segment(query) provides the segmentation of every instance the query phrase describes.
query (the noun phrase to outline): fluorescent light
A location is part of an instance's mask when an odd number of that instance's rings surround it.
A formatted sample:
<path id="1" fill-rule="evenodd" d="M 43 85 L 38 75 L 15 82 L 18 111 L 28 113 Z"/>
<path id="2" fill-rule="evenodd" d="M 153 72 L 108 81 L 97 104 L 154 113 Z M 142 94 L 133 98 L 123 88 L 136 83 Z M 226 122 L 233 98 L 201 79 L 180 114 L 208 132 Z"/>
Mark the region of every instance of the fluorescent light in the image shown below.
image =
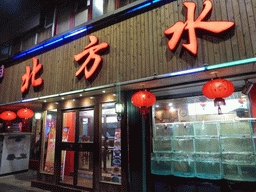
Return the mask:
<path id="1" fill-rule="evenodd" d="M 32 98 L 30 99 L 26 99 L 22 100 L 22 102 L 26 102 L 38 100 L 40 98 Z"/>
<path id="2" fill-rule="evenodd" d="M 37 51 L 43 48 L 45 46 L 41 46 L 34 48 L 28 51 L 27 50 L 27 54 Z"/>
<path id="3" fill-rule="evenodd" d="M 74 31 L 70 33 L 65 36 L 64 35 L 64 39 L 68 38 L 72 36 L 74 36 L 81 33 L 88 30 L 86 29 L 88 28 L 81 28 L 83 29 L 79 29 Z"/>
<path id="4" fill-rule="evenodd" d="M 154 3 L 162 1 L 163 0 L 153 0 L 152 3 Z"/>
<path id="5" fill-rule="evenodd" d="M 152 3 L 150 2 L 148 3 L 147 3 L 143 5 L 137 7 L 126 12 L 127 13 L 129 13 L 143 8 L 146 7 L 150 6 Z"/>
<path id="6" fill-rule="evenodd" d="M 26 55 L 28 53 L 25 52 L 23 53 L 22 53 L 14 57 L 13 59 L 16 59 Z"/>
<path id="7" fill-rule="evenodd" d="M 60 93 L 60 96 L 69 95 L 70 94 L 79 93 L 83 92 L 83 89 L 79 90 L 77 90 L 63 93 Z"/>
<path id="8" fill-rule="evenodd" d="M 39 97 L 39 99 L 44 99 L 49 98 L 58 97 L 60 95 L 58 94 L 53 94 L 55 95 L 51 95 Z"/>
<path id="9" fill-rule="evenodd" d="M 174 72 L 169 74 L 169 76 L 175 76 L 188 74 L 198 72 L 204 71 L 205 69 L 205 67 L 199 67 L 201 68 L 196 68 L 182 71 Z"/>
<path id="10" fill-rule="evenodd" d="M 35 113 L 35 119 L 41 119 L 41 113 Z"/>
<path id="11" fill-rule="evenodd" d="M 240 65 L 251 63 L 256 62 L 256 57 L 252 58 L 241 60 L 229 62 L 225 63 L 219 64 L 208 66 L 207 65 L 206 70 L 211 70 L 215 69 L 228 67 Z"/>
<path id="12" fill-rule="evenodd" d="M 59 38 L 61 39 L 58 39 L 48 42 L 42 46 L 46 47 L 52 45 L 63 40 L 63 38 Z"/>

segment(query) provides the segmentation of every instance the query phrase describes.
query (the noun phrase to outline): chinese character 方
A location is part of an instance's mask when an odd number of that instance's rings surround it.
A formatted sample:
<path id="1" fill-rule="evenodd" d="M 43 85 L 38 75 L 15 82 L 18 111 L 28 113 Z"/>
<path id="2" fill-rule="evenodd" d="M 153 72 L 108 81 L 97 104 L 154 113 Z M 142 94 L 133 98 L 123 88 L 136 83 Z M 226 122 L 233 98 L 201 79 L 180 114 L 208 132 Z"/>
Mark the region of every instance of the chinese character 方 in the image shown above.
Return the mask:
<path id="1" fill-rule="evenodd" d="M 196 55 L 197 53 L 197 42 L 195 29 L 201 29 L 209 31 L 215 33 L 219 33 L 224 31 L 234 26 L 234 22 L 220 21 L 203 21 L 211 10 L 212 10 L 212 3 L 210 0 L 206 0 L 203 5 L 204 5 L 204 9 L 203 10 L 196 20 L 194 20 L 194 18 L 195 10 L 196 6 L 194 2 L 184 2 L 183 4 L 187 9 L 187 20 L 185 23 L 180 21 L 176 22 L 173 26 L 165 30 L 164 33 L 165 35 L 169 35 L 173 34 L 171 38 L 168 43 L 168 47 L 172 50 L 175 48 L 179 41 L 184 30 L 188 30 L 189 39 L 189 43 L 187 44 L 182 44 L 182 46 L 188 50 L 193 54 Z"/>
<path id="2" fill-rule="evenodd" d="M 37 86 L 41 85 L 43 83 L 43 79 L 41 78 L 37 78 L 36 80 L 36 76 L 39 71 L 42 67 L 42 65 L 41 64 L 37 64 L 39 63 L 37 58 L 33 57 L 33 70 L 31 73 L 31 68 L 28 66 L 26 66 L 26 72 L 22 77 L 22 79 L 23 83 L 22 81 L 21 92 L 23 93 L 27 90 L 29 89 L 30 80 L 30 78 L 32 82 L 32 86 L 36 87 Z"/>
<path id="3" fill-rule="evenodd" d="M 83 71 L 84 71 L 85 78 L 88 79 L 93 75 L 99 66 L 102 60 L 101 56 L 97 54 L 101 53 L 100 52 L 105 50 L 108 46 L 108 45 L 106 42 L 96 45 L 98 43 L 98 39 L 96 36 L 92 35 L 89 36 L 90 42 L 90 44 L 84 48 L 84 51 L 78 54 L 74 55 L 74 58 L 76 62 L 80 61 L 83 57 L 87 57 L 80 68 L 79 69 L 76 73 L 75 75 L 76 77 L 80 76 Z M 91 64 L 92 62 L 92 66 Z"/>

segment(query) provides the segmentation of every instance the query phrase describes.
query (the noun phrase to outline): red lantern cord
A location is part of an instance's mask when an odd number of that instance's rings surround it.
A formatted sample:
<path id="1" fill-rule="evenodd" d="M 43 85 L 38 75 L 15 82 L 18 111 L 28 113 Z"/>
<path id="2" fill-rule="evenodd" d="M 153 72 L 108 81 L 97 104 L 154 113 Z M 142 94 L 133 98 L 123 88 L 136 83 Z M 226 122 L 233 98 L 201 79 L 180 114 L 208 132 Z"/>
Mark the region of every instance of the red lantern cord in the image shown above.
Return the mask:
<path id="1" fill-rule="evenodd" d="M 205 96 L 206 97 L 210 99 L 214 99 L 214 105 L 217 106 L 218 106 L 218 113 L 219 115 L 222 114 L 221 110 L 220 105 L 226 105 L 224 98 L 228 97 L 233 94 L 234 90 L 234 86 L 230 81 L 222 79 L 216 79 L 208 82 L 203 86 L 202 91 Z"/>
<path id="2" fill-rule="evenodd" d="M 147 115 L 146 114 L 150 113 L 150 109 L 149 111 L 148 107 L 140 107 L 139 110 L 140 114 L 142 114 L 144 119 L 147 119 Z"/>

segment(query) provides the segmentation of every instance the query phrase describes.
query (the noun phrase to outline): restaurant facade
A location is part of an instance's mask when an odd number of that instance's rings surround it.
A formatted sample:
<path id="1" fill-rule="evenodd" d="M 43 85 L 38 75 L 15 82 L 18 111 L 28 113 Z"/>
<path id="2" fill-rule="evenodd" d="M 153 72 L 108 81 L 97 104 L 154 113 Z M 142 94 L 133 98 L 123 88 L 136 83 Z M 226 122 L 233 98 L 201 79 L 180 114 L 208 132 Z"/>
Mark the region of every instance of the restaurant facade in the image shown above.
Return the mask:
<path id="1" fill-rule="evenodd" d="M 49 190 L 96 191 L 190 191 L 231 191 L 235 189 L 242 191 L 255 190 L 256 172 L 256 129 L 255 125 L 256 111 L 256 37 L 256 4 L 253 0 L 239 1 L 204 0 L 178 1 L 103 1 L 102 11 L 94 0 L 86 2 L 84 11 L 59 13 L 74 4 L 57 5 L 55 12 L 56 19 L 52 25 L 39 33 L 37 38 L 45 37 L 42 41 L 4 59 L 0 75 L 0 107 L 1 113 L 8 110 L 16 112 L 21 108 L 27 108 L 42 116 L 29 118 L 29 128 L 33 135 L 30 161 L 38 170 L 37 180 L 32 181 L 32 186 Z M 203 86 L 212 80 L 228 80 L 234 86 L 231 94 L 209 98 L 202 90 Z M 156 101 L 152 106 L 146 106 L 145 112 L 133 104 L 133 94 L 145 90 L 154 94 Z M 225 93 L 229 86 L 220 85 L 208 91 Z M 78 13 L 88 15 L 83 23 Z M 121 103 L 121 111 L 117 112 L 115 108 L 117 103 Z M 24 121 L 18 118 L 12 121 L 12 125 Z M 50 32 L 54 27 L 54 35 L 47 36 Z M 5 126 L 1 131 L 9 132 Z M 63 29 L 68 26 L 68 30 Z"/>

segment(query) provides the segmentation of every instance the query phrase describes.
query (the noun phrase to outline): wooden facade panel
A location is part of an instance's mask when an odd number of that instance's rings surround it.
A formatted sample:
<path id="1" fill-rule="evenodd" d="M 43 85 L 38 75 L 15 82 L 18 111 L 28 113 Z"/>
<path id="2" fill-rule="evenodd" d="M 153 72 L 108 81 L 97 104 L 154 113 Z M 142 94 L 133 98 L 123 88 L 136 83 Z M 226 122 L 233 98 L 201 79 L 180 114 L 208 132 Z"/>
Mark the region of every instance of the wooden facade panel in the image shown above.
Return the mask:
<path id="1" fill-rule="evenodd" d="M 250 27 L 246 30 L 248 30 L 250 34 L 248 38 L 250 37 L 250 38 L 252 45 L 253 51 L 252 53 L 255 57 L 256 55 L 256 34 L 255 36 L 256 32 L 256 18 L 254 14 L 256 14 L 256 1 L 254 0 L 253 1 L 249 0 L 245 0 L 245 4 L 247 12 L 248 22 L 248 27 Z"/>
<path id="2" fill-rule="evenodd" d="M 235 28 L 221 35 L 210 34 L 205 30 L 196 30 L 198 46 L 198 53 L 195 57 L 187 50 L 183 48 L 182 43 L 188 43 L 188 32 L 184 31 L 180 40 L 175 50 L 171 51 L 168 47 L 168 42 L 171 38 L 166 36 L 163 32 L 172 26 L 178 21 L 186 22 L 187 16 L 187 11 L 183 4 L 186 0 L 178 0 L 112 25 L 91 33 L 99 38 L 99 43 L 106 42 L 109 44 L 109 48 L 105 53 L 101 55 L 103 62 L 101 68 L 95 78 L 90 81 L 86 80 L 84 76 L 80 78 L 75 77 L 76 72 L 82 64 L 74 61 L 74 55 L 82 52 L 89 43 L 89 35 L 82 37 L 62 46 L 36 56 L 43 67 L 43 72 L 40 77 L 44 79 L 44 84 L 39 90 L 35 90 L 30 84 L 30 89 L 24 98 L 30 98 L 54 94 L 120 82 L 143 78 L 151 76 L 155 73 L 159 75 L 171 72 L 179 71 L 203 66 L 206 63 L 210 65 L 254 57 L 256 52 L 256 32 L 255 1 L 249 0 L 217 0 L 213 1 L 213 9 L 208 21 L 235 21 Z M 20 90 L 21 86 L 21 77 L 25 72 L 25 66 L 33 66 L 32 57 L 20 63 L 7 67 L 5 76 L 1 83 L 1 96 L 0 103 L 4 103 L 19 100 L 23 97 Z M 195 19 L 199 16 L 203 9 L 203 0 L 193 0 L 196 4 Z"/>
<path id="3" fill-rule="evenodd" d="M 149 37 L 148 35 L 148 37 L 149 59 L 149 63 L 147 63 L 147 67 L 149 68 L 149 73 L 153 75 L 155 73 L 154 66 L 154 48 L 153 41 L 154 43 L 153 34 L 154 30 L 153 25 L 153 17 L 151 13 L 152 12 L 148 13 L 148 29 L 147 29 Z"/>

